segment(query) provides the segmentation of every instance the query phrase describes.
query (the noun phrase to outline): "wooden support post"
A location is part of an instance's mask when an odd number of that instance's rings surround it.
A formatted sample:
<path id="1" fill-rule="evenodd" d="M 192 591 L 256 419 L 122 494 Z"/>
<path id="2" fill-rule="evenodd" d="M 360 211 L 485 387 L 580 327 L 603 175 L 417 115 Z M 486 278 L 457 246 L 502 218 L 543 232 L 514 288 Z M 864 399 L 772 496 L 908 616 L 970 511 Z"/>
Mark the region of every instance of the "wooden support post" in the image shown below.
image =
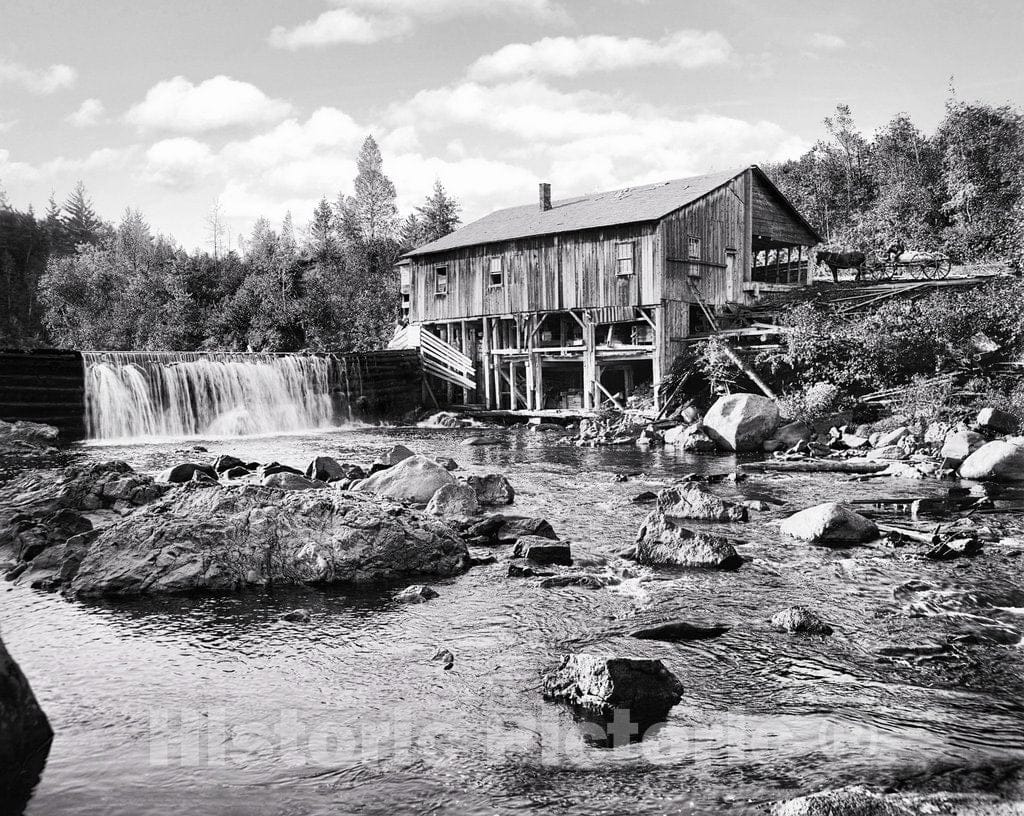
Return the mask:
<path id="1" fill-rule="evenodd" d="M 481 353 L 482 375 L 484 387 L 484 404 L 487 409 L 493 409 L 495 405 L 493 399 L 492 367 L 493 363 L 491 352 L 491 327 L 489 318 L 485 316 L 482 318 L 481 341 Z"/>
<path id="2" fill-rule="evenodd" d="M 660 412 L 662 407 L 661 394 L 661 388 L 663 377 L 665 333 L 664 328 L 664 312 L 665 306 L 657 306 L 652 309 L 653 320 L 651 320 L 654 341 L 652 355 L 652 384 L 654 395 L 654 403 L 655 411 Z"/>
<path id="3" fill-rule="evenodd" d="M 467 320 L 462 320 L 460 326 L 460 349 L 462 354 L 469 357 L 469 348 L 468 325 Z M 471 389 L 467 387 L 462 387 L 462 401 L 465 406 L 470 400 Z"/>
<path id="4" fill-rule="evenodd" d="M 583 356 L 583 400 L 585 409 L 592 409 L 596 407 L 595 401 L 596 391 L 596 329 L 589 312 L 584 312 L 584 319 L 582 320 L 584 345 Z"/>
<path id="5" fill-rule="evenodd" d="M 543 410 L 545 407 L 543 384 L 543 364 L 540 354 L 535 352 L 531 356 L 531 362 L 534 372 L 533 377 L 534 381 L 535 397 L 534 395 L 535 410 Z"/>
<path id="6" fill-rule="evenodd" d="M 517 405 L 515 383 L 515 360 L 510 360 L 508 364 L 509 370 L 509 394 L 510 410 L 514 411 L 517 410 Z"/>
<path id="7" fill-rule="evenodd" d="M 533 356 L 531 353 L 524 364 L 526 387 L 526 403 L 525 407 L 529 410 L 535 410 L 535 390 L 534 375 Z"/>

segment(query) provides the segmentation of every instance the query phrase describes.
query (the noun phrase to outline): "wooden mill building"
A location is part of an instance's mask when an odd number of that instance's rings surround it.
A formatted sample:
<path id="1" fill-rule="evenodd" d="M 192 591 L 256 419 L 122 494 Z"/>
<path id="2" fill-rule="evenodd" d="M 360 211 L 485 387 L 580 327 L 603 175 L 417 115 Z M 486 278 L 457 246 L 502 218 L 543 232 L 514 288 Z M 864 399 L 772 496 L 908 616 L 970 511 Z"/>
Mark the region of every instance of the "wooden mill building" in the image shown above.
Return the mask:
<path id="1" fill-rule="evenodd" d="M 540 184 L 539 203 L 500 210 L 406 254 L 401 260 L 403 309 L 412 331 L 437 337 L 473 362 L 461 381 L 464 399 L 494 408 L 590 408 L 630 393 L 636 383 L 651 382 L 655 390 L 688 338 L 706 332 L 715 313 L 755 301 L 762 290 L 808 283 L 810 251 L 822 239 L 757 166 L 553 201 L 549 184 Z"/>

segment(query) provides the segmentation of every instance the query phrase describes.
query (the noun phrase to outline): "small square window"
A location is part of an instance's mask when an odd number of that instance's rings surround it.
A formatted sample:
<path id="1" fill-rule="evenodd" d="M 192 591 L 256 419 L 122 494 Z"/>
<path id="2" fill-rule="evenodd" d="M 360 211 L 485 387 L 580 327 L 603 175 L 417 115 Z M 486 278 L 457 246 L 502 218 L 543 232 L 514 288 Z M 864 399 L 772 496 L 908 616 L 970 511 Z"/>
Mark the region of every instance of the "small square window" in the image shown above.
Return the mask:
<path id="1" fill-rule="evenodd" d="M 697 237 L 690 236 L 688 239 L 688 244 L 687 246 L 689 258 L 699 259 L 701 256 L 701 240 Z"/>
<path id="2" fill-rule="evenodd" d="M 634 249 L 633 242 L 622 242 L 616 244 L 616 274 L 619 276 L 628 276 L 634 274 Z"/>
<path id="3" fill-rule="evenodd" d="M 501 286 L 503 283 L 503 260 L 501 256 L 490 258 L 489 265 L 490 286 Z"/>
<path id="4" fill-rule="evenodd" d="M 448 290 L 448 270 L 447 266 L 440 266 L 435 268 L 435 295 L 446 295 Z"/>

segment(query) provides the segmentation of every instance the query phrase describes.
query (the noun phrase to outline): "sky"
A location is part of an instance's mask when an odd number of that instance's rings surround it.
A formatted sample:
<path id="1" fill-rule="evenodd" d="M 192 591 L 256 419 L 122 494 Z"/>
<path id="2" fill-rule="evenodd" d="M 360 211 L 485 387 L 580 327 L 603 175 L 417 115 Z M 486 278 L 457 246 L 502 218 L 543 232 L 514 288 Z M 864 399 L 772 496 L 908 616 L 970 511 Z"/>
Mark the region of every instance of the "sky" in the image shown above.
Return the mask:
<path id="1" fill-rule="evenodd" d="M 61 202 L 82 179 L 101 217 L 116 221 L 127 207 L 140 209 L 155 230 L 174 237 L 187 249 L 207 245 L 207 213 L 218 204 L 235 245 L 260 215 L 278 223 L 287 212 L 302 226 L 321 197 L 351 192 L 358 149 L 369 133 L 381 144 L 385 171 L 395 182 L 403 216 L 424 200 L 437 178 L 462 203 L 465 222 L 495 209 L 534 201 L 540 180 L 552 183 L 554 199 L 797 156 L 824 135 L 822 121 L 838 103 L 847 103 L 867 135 L 902 111 L 929 133 L 941 119 L 951 80 L 960 99 L 1017 105 L 1024 97 L 1024 3 L 1016 0 L 599 0 L 174 0 L 2 0 L 5 35 L 0 42 L 0 183 L 15 208 L 44 211 L 51 193 Z"/>

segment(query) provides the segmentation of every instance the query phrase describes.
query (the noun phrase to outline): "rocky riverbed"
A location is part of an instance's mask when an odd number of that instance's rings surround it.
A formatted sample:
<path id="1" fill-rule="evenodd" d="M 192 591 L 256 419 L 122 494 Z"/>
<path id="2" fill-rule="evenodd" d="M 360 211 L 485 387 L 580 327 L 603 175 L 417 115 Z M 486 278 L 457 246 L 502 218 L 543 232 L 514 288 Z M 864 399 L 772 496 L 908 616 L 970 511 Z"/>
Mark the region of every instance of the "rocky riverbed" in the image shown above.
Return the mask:
<path id="1" fill-rule="evenodd" d="M 798 511 L 836 501 L 872 525 L 909 529 L 913 501 L 949 502 L 950 489 L 979 490 L 973 482 L 859 479 L 847 474 L 744 472 L 747 459 L 666 448 L 590 448 L 554 441 L 552 431 L 486 429 L 493 445 L 462 445 L 478 429 L 359 429 L 319 436 L 202 442 L 203 451 L 178 444 L 85 449 L 68 470 L 36 471 L 18 485 L 21 519 L 3 521 L 19 538 L 5 555 L 14 574 L 6 589 L 3 635 L 57 731 L 50 762 L 28 812 L 91 812 L 90 780 L 102 773 L 124 812 L 159 813 L 170 796 L 185 796 L 205 811 L 232 805 L 257 813 L 397 810 L 431 803 L 441 812 L 504 812 L 544 806 L 562 812 L 593 813 L 593 790 L 606 790 L 611 811 L 764 812 L 771 803 L 850 784 L 920 793 L 1017 795 L 1017 768 L 1024 762 L 1021 640 L 1024 582 L 1015 515 L 994 505 L 962 522 L 982 546 L 938 560 L 927 542 L 864 533 L 865 527 L 826 508 L 793 531 L 784 521 Z M 634 693 L 644 677 L 662 678 L 646 698 L 671 702 L 647 735 L 621 732 L 603 702 Z M 397 443 L 409 448 L 416 493 L 403 494 L 391 459 Z M 185 462 L 216 473 L 168 483 L 168 467 Z M 234 456 L 245 473 L 216 472 L 220 455 Z M 859 532 L 828 542 L 813 534 L 819 529 Z M 999 501 L 1016 501 L 1013 485 L 1001 488 Z"/>

